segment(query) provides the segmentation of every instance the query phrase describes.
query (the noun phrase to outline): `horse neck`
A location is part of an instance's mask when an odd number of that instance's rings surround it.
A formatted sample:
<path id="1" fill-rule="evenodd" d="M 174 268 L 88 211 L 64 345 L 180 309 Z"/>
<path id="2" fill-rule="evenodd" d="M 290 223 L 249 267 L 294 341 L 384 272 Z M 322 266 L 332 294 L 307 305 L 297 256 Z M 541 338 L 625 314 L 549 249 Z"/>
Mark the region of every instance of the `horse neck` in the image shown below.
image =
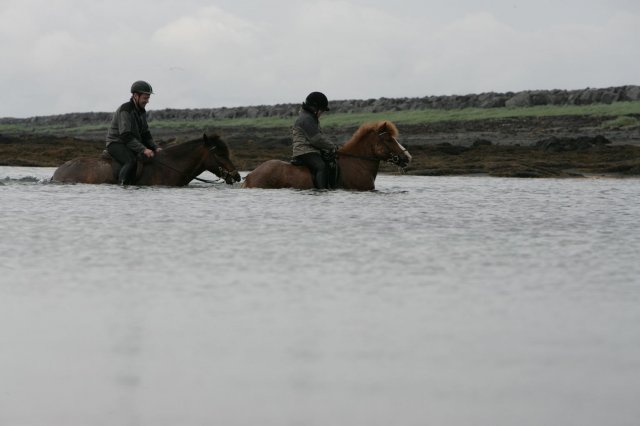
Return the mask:
<path id="1" fill-rule="evenodd" d="M 340 180 L 343 187 L 357 189 L 373 189 L 374 182 L 378 172 L 380 161 L 374 159 L 373 145 L 367 142 L 366 138 L 363 138 L 358 141 L 349 141 L 338 151 L 338 163 L 340 167 Z M 339 155 L 341 153 L 346 155 Z"/>
<path id="2" fill-rule="evenodd" d="M 374 144 L 369 141 L 373 135 L 369 133 L 362 136 L 357 139 L 351 139 L 340 148 L 339 152 L 351 155 L 363 157 L 372 157 L 374 153 L 373 152 L 373 146 Z"/>
<path id="3" fill-rule="evenodd" d="M 180 185 L 186 185 L 205 170 L 204 162 L 205 156 L 200 149 L 189 143 L 185 143 L 191 145 L 167 149 L 160 152 L 157 158 L 155 172 L 163 176 L 165 180 L 175 181 Z"/>

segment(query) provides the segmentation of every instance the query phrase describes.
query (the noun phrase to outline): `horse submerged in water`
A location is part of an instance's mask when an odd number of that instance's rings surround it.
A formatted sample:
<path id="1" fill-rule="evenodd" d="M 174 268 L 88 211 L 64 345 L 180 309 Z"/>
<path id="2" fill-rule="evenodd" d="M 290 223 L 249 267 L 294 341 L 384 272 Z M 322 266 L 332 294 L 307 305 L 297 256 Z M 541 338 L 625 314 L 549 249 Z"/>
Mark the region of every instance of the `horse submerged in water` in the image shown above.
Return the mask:
<path id="1" fill-rule="evenodd" d="M 336 187 L 345 189 L 366 191 L 375 189 L 375 181 L 379 168 L 380 161 L 388 161 L 402 168 L 406 167 L 411 160 L 411 154 L 397 141 L 398 131 L 395 125 L 388 121 L 363 124 L 354 134 L 336 153 L 336 159 L 339 171 Z M 281 160 L 268 160 L 260 165 L 246 176 L 242 188 L 279 188 L 314 189 L 314 184 L 308 167 L 295 165 Z"/>
<path id="2" fill-rule="evenodd" d="M 240 175 L 229 158 L 230 152 L 225 142 L 218 135 L 208 136 L 204 134 L 201 138 L 170 146 L 156 153 L 153 158 L 144 160 L 144 167 L 138 162 L 138 168 L 134 185 L 185 186 L 206 170 L 225 180 L 228 185 L 241 180 Z M 117 183 L 119 164 L 109 156 L 103 156 L 98 158 L 86 157 L 81 157 L 68 161 L 55 170 L 51 181 L 65 183 L 113 184 Z"/>

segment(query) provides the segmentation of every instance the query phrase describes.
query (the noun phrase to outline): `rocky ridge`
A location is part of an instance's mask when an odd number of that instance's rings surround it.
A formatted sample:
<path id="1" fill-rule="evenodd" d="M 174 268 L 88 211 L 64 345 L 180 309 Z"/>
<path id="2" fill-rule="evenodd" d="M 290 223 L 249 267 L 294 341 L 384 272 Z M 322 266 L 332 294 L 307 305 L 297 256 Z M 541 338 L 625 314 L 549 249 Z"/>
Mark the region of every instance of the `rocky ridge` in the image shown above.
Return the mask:
<path id="1" fill-rule="evenodd" d="M 600 103 L 608 104 L 620 101 L 640 101 L 640 86 L 628 85 L 608 88 L 589 88 L 578 90 L 539 90 L 499 93 L 490 92 L 478 94 L 439 96 L 430 96 L 411 98 L 384 98 L 361 100 L 333 100 L 329 103 L 333 112 L 348 113 L 440 109 L 522 107 L 544 105 L 586 105 Z M 149 121 L 160 120 L 232 119 L 236 118 L 295 117 L 299 108 L 299 103 L 291 104 L 262 105 L 254 106 L 186 109 L 149 110 Z M 38 116 L 27 118 L 0 118 L 0 123 L 7 124 L 71 125 L 75 126 L 106 123 L 111 119 L 113 112 L 85 112 L 46 116 Z"/>

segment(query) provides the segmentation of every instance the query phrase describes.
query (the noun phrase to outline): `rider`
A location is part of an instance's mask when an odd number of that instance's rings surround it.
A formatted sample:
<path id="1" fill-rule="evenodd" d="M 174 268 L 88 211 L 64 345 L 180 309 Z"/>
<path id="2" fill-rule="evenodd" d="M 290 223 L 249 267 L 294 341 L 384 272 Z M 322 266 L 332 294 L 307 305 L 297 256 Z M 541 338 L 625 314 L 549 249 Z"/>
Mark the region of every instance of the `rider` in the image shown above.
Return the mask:
<path id="1" fill-rule="evenodd" d="M 319 119 L 323 112 L 329 110 L 327 97 L 322 92 L 312 92 L 306 98 L 302 105 L 299 115 L 292 128 L 293 150 L 293 162 L 297 164 L 304 165 L 310 169 L 315 188 L 323 189 L 328 187 L 328 173 L 327 166 L 321 154 L 324 151 L 335 153 L 336 146 L 322 133 L 319 123 Z"/>
<path id="2" fill-rule="evenodd" d="M 123 104 L 116 110 L 106 137 L 106 144 L 108 153 L 122 165 L 118 178 L 118 183 L 122 185 L 131 184 L 135 178 L 137 160 L 138 156 L 144 156 L 151 159 L 160 149 L 154 142 L 148 127 L 145 108 L 153 92 L 150 84 L 144 81 L 135 81 L 131 87 L 131 97 L 129 101 Z"/>

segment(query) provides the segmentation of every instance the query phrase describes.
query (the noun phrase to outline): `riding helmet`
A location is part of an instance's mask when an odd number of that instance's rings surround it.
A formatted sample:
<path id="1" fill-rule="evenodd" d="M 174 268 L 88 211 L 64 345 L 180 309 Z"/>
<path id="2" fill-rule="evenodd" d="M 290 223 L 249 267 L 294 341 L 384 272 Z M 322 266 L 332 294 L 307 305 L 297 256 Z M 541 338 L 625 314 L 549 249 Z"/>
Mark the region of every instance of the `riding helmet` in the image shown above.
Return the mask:
<path id="1" fill-rule="evenodd" d="M 137 81 L 132 84 L 131 89 L 131 93 L 153 94 L 153 91 L 151 85 L 145 81 Z"/>
<path id="2" fill-rule="evenodd" d="M 315 108 L 320 111 L 329 111 L 328 103 L 328 99 L 323 93 L 319 92 L 312 92 L 306 97 L 305 104 L 311 107 Z"/>

